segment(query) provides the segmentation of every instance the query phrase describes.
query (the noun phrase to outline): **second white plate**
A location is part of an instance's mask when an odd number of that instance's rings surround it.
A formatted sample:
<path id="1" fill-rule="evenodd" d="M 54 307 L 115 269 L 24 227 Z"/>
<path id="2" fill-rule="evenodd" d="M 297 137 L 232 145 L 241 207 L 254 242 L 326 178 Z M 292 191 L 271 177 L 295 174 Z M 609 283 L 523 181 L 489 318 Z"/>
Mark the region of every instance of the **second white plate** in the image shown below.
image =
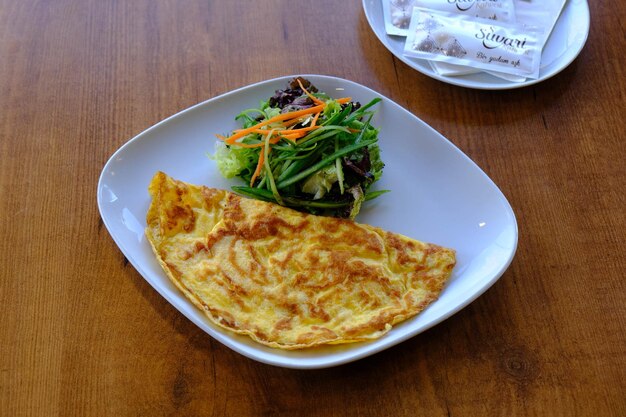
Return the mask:
<path id="1" fill-rule="evenodd" d="M 535 84 L 554 76 L 568 66 L 579 54 L 586 42 L 590 26 L 589 8 L 586 0 L 568 0 L 543 50 L 541 67 L 538 79 L 528 79 L 521 83 L 504 80 L 484 72 L 457 76 L 443 76 L 434 71 L 427 60 L 404 56 L 405 37 L 391 36 L 386 34 L 381 0 L 362 0 L 364 11 L 368 22 L 375 34 L 387 49 L 399 59 L 412 68 L 428 76 L 446 83 L 470 88 L 490 90 L 499 90 L 519 88 Z"/>

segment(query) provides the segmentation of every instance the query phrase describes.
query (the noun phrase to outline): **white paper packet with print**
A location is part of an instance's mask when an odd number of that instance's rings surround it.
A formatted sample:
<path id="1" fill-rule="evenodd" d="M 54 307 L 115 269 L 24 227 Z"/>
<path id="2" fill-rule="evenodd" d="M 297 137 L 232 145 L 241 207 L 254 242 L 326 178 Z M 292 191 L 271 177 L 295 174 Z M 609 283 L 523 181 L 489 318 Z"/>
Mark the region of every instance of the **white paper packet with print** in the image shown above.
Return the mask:
<path id="1" fill-rule="evenodd" d="M 384 20 L 386 33 L 389 35 L 402 36 L 406 36 L 410 22 L 413 6 L 414 8 L 414 0 L 381 0 L 382 2 Z"/>
<path id="2" fill-rule="evenodd" d="M 414 6 L 438 11 L 468 15 L 475 17 L 492 20 L 500 22 L 516 22 L 514 0 L 414 0 Z"/>
<path id="3" fill-rule="evenodd" d="M 439 11 L 455 13 L 504 22 L 515 22 L 515 11 L 514 0 L 381 0 L 382 2 L 386 33 L 390 35 L 402 36 L 406 36 L 410 22 L 413 7 L 421 7 Z"/>
<path id="4" fill-rule="evenodd" d="M 513 0 L 515 11 L 516 24 L 542 32 L 541 42 L 544 46 L 541 51 L 548 54 L 548 62 L 541 62 L 540 68 L 542 68 L 550 63 L 550 56 L 560 56 L 565 52 L 567 45 L 551 44 L 549 50 L 546 50 L 545 44 L 553 31 L 567 1 L 568 0 Z M 448 76 L 454 76 L 465 75 L 482 71 L 457 65 L 434 61 L 430 61 L 431 66 L 435 72 L 441 75 Z M 524 82 L 527 78 L 523 76 L 514 75 L 491 71 L 484 71 L 494 76 L 512 82 Z"/>
<path id="5" fill-rule="evenodd" d="M 451 64 L 444 62 L 435 61 L 429 60 L 430 67 L 439 75 L 444 76 L 459 76 L 472 74 L 482 72 L 482 70 L 466 66 Z"/>
<path id="6" fill-rule="evenodd" d="M 516 22 L 527 27 L 541 29 L 545 38 L 541 40 L 545 43 L 551 33 L 566 3 L 566 0 L 514 0 L 514 4 L 516 11 Z"/>
<path id="7" fill-rule="evenodd" d="M 510 25 L 503 26 L 493 22 L 468 16 L 442 12 L 435 12 L 431 10 L 415 7 L 412 15 L 404 51 L 404 55 L 430 60 L 468 66 L 479 69 L 499 72 L 533 78 L 538 77 L 542 46 L 539 41 L 538 33 L 533 29 Z"/>
<path id="8" fill-rule="evenodd" d="M 520 83 L 526 81 L 527 77 L 523 76 L 513 75 L 494 71 L 478 70 L 471 67 L 446 63 L 447 62 L 428 61 L 432 69 L 438 74 L 444 76 L 460 76 L 484 72 L 489 74 L 495 77 L 503 79 L 510 82 L 516 82 Z"/>
<path id="9" fill-rule="evenodd" d="M 415 0 L 413 4 L 417 7 L 429 8 L 428 9 L 453 13 L 464 14 L 486 19 L 502 22 L 516 22 L 514 0 Z M 430 61 L 430 65 L 437 74 L 445 76 L 455 76 L 466 75 L 480 72 L 482 71 L 477 69 L 438 61 Z"/>
<path id="10" fill-rule="evenodd" d="M 518 75 L 514 75 L 495 71 L 485 71 L 485 72 L 498 78 L 504 79 L 505 80 L 511 82 L 521 83 L 527 80 L 527 77 Z"/>

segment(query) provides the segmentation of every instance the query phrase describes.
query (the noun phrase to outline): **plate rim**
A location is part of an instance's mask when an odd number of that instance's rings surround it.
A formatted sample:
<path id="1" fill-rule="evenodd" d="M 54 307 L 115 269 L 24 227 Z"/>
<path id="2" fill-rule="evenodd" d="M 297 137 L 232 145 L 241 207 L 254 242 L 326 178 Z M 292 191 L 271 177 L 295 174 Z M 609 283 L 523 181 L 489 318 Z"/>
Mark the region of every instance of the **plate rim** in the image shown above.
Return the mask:
<path id="1" fill-rule="evenodd" d="M 467 81 L 464 75 L 456 76 L 445 76 L 437 74 L 433 69 L 424 69 L 418 66 L 407 57 L 402 54 L 395 51 L 386 38 L 390 36 L 386 34 L 384 28 L 379 35 L 374 26 L 371 14 L 372 10 L 367 4 L 375 1 L 380 4 L 381 0 L 362 0 L 362 7 L 367 21 L 370 28 L 377 38 L 392 55 L 411 68 L 424 75 L 442 82 L 448 84 L 466 88 L 491 91 L 510 90 L 531 86 L 539 83 L 555 76 L 566 68 L 578 57 L 588 40 L 590 28 L 590 12 L 587 0 L 579 0 L 583 9 L 585 16 L 585 33 L 582 42 L 577 46 L 573 53 L 569 55 L 556 66 L 545 73 L 540 75 L 538 79 L 529 79 L 520 83 L 508 81 L 504 81 L 499 83 L 479 83 L 475 81 Z M 564 5 L 564 9 L 568 7 L 574 7 L 572 0 L 568 0 Z"/>
<path id="2" fill-rule="evenodd" d="M 494 181 L 467 155 L 446 137 L 407 109 L 384 95 L 360 83 L 339 77 L 319 74 L 298 74 L 277 77 L 242 86 L 193 105 L 165 118 L 144 130 L 124 143 L 112 154 L 104 165 L 100 174 L 96 191 L 98 208 L 102 221 L 113 240 L 126 258 L 146 281 L 174 308 L 211 337 L 240 354 L 258 362 L 280 367 L 296 369 L 319 369 L 337 366 L 356 361 L 388 349 L 422 333 L 446 320 L 457 313 L 482 295 L 498 281 L 513 261 L 517 250 L 519 235 L 517 219 L 509 201 Z M 347 83 L 366 90 L 405 112 L 411 118 L 433 132 L 450 147 L 472 165 L 493 188 L 503 202 L 513 228 L 513 241 L 508 257 L 490 279 L 484 281 L 475 293 L 424 326 L 413 332 L 407 332 L 391 342 L 344 357 L 331 358 L 327 360 L 306 358 L 304 364 L 296 358 L 280 356 L 281 350 L 272 351 L 283 360 L 262 357 L 254 355 L 232 342 L 236 334 L 231 335 L 225 330 L 220 329 L 210 332 L 204 327 L 205 323 L 186 311 L 178 307 L 177 302 L 166 291 L 150 278 L 150 274 L 135 257 L 119 236 L 113 232 L 113 225 L 105 213 L 102 191 L 106 181 L 105 176 L 115 162 L 116 158 L 129 147 L 166 123 L 198 108 L 255 87 L 284 81 L 297 76 L 323 79 L 337 83 Z"/>

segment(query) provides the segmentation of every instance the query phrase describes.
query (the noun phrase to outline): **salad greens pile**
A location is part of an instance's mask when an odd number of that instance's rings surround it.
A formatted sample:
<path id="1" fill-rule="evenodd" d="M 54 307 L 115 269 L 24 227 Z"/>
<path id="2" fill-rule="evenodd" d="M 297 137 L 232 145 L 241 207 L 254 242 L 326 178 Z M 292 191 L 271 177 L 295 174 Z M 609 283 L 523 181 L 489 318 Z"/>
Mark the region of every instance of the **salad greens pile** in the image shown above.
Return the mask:
<path id="1" fill-rule="evenodd" d="M 310 213 L 355 219 L 363 202 L 375 198 L 387 191 L 369 191 L 372 184 L 380 179 L 384 165 L 381 159 L 378 143 L 378 130 L 370 124 L 373 114 L 371 108 L 379 102 L 379 97 L 362 106 L 348 97 L 335 99 L 320 91 L 306 79 L 298 77 L 291 81 L 285 90 L 277 90 L 274 96 L 260 103 L 259 108 L 243 110 L 236 118 L 243 126 L 227 136 L 217 135 L 219 139 L 213 158 L 223 176 L 227 178 L 239 177 L 248 185 L 232 187 L 235 192 L 250 197 L 279 204 Z"/>

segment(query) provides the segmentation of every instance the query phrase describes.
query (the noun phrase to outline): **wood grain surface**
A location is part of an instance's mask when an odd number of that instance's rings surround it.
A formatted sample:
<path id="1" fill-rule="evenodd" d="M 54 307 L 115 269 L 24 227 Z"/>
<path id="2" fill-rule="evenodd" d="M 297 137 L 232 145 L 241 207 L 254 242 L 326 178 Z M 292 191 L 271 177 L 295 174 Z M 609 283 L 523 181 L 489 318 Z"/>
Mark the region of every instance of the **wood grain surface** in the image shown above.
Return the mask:
<path id="1" fill-rule="evenodd" d="M 592 25 L 587 44 L 578 58 L 560 74 L 535 86 L 509 91 L 480 91 L 448 85 L 419 74 L 391 55 L 372 33 L 359 0 L 330 1 L 62 0 L 0 0 L 0 412 L 2 416 L 144 415 L 229 416 L 259 415 L 380 416 L 626 416 L 626 237 L 625 29 L 626 2 L 590 2 Z M 302 73 L 317 73 L 343 77 L 368 86 L 398 102 L 446 136 L 479 165 L 500 186 L 516 213 L 520 234 L 517 254 L 509 269 L 491 289 L 461 312 L 426 332 L 384 352 L 344 366 L 316 371 L 297 371 L 260 364 L 234 352 L 209 337 L 165 301 L 125 259 L 101 222 L 96 203 L 96 183 L 106 160 L 127 140 L 164 118 L 201 101 L 245 85 L 278 76 Z"/>

